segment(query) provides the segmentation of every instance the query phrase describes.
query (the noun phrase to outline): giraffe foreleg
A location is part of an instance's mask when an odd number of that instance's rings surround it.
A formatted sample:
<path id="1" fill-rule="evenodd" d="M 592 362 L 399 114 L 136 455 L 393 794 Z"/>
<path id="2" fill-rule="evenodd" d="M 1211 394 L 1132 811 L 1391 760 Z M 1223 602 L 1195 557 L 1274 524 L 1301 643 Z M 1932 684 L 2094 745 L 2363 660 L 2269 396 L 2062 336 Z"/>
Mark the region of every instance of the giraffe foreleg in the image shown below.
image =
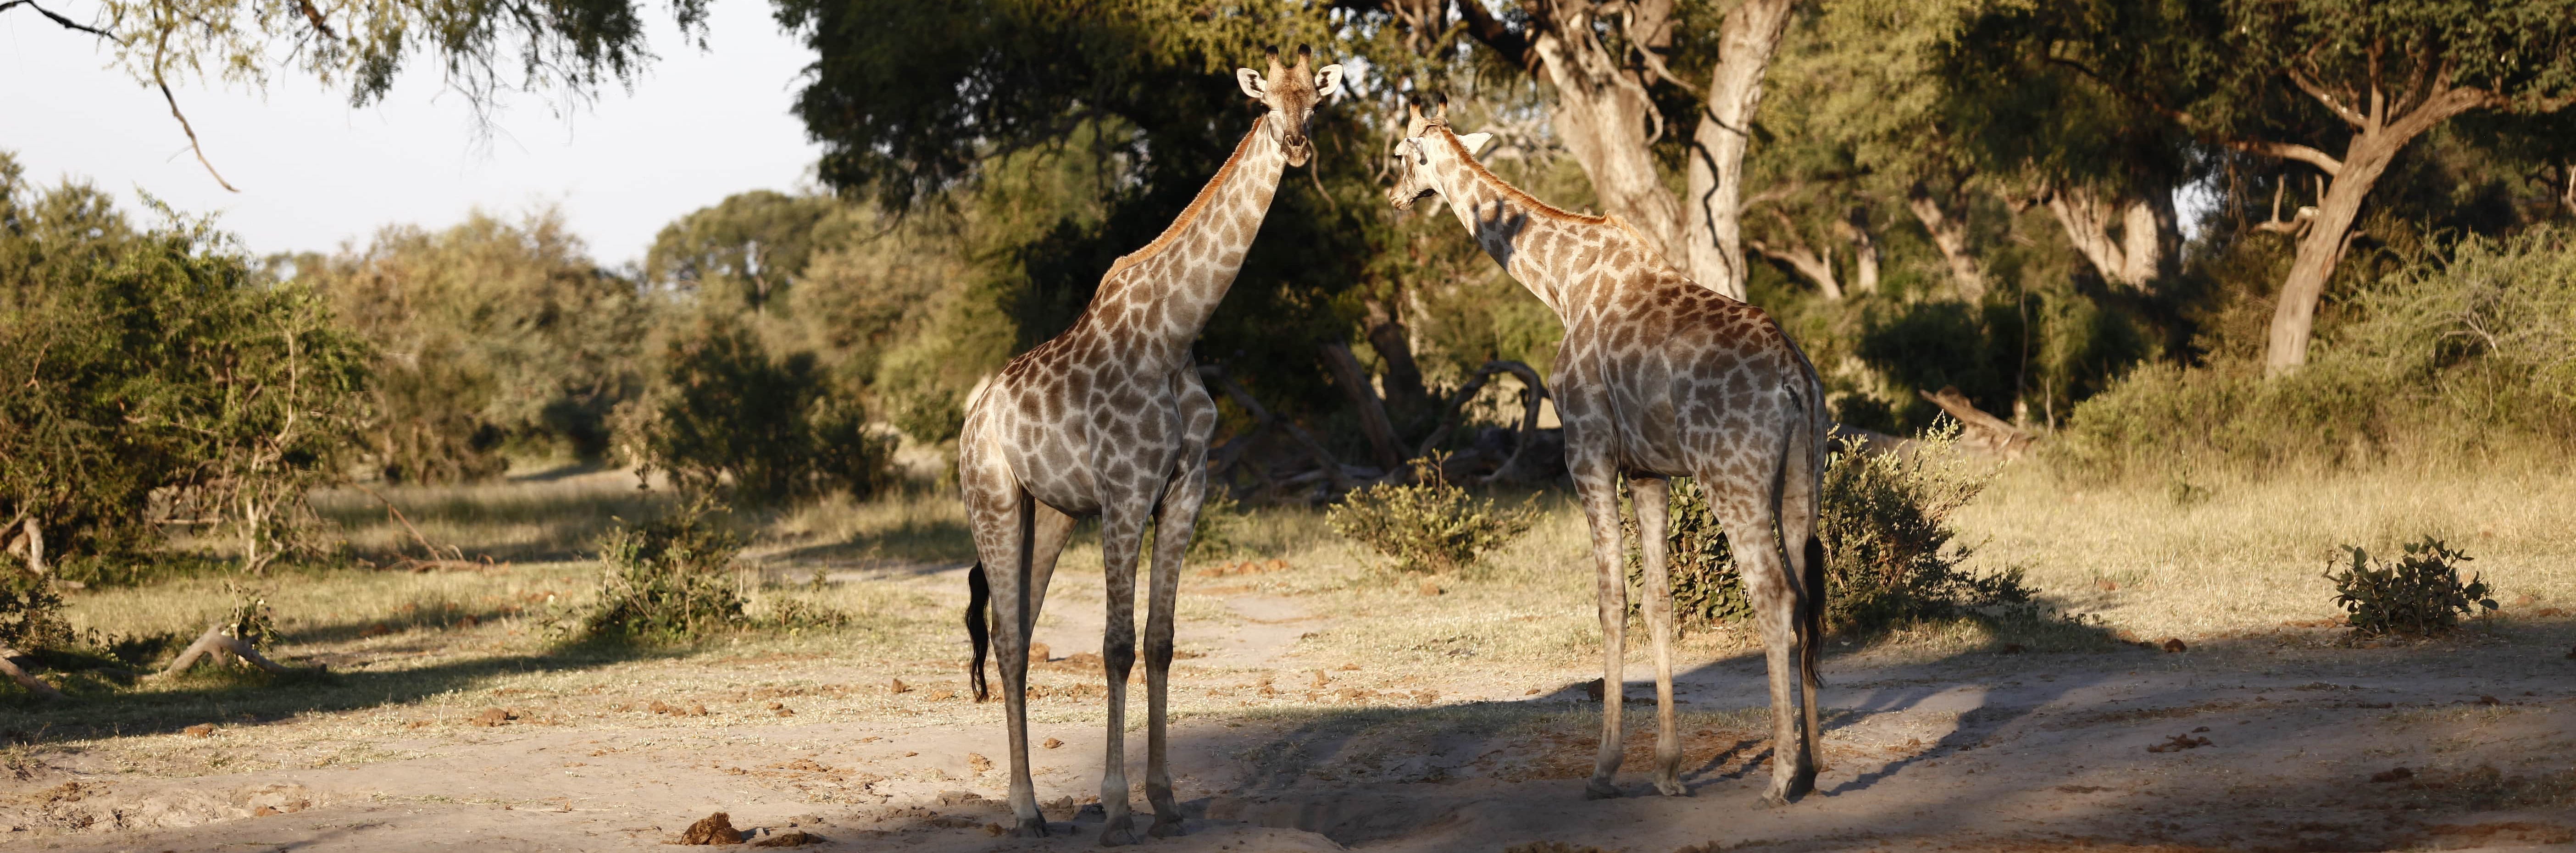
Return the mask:
<path id="1" fill-rule="evenodd" d="M 1139 842 L 1132 823 L 1131 788 L 1126 774 L 1125 745 L 1127 688 L 1136 658 L 1136 627 L 1133 613 L 1137 564 L 1143 523 L 1151 508 L 1150 500 L 1113 501 L 1104 506 L 1101 527 L 1106 607 L 1102 653 L 1108 698 L 1104 766 L 1100 800 L 1106 816 L 1099 845 L 1118 846 Z"/>
<path id="2" fill-rule="evenodd" d="M 1663 478 L 1633 477 L 1629 479 L 1630 494 L 1639 524 L 1643 570 L 1644 616 L 1649 628 L 1656 670 L 1657 726 L 1655 785 L 1658 792 L 1667 796 L 1688 796 L 1691 791 L 1678 780 L 1683 751 L 1677 732 L 1672 676 L 1673 603 L 1667 560 L 1667 520 L 1669 505 L 1669 481 Z"/>
<path id="3" fill-rule="evenodd" d="M 1605 458 L 1570 459 L 1580 501 L 1588 521 L 1596 570 L 1597 606 L 1603 636 L 1602 727 L 1595 771 L 1586 786 L 1586 799 L 1616 798 L 1622 795 L 1614 780 L 1623 758 L 1623 732 L 1624 640 L 1627 592 L 1622 555 L 1624 537 L 1618 509 L 1618 473 Z"/>
<path id="4" fill-rule="evenodd" d="M 1175 652 L 1175 626 L 1178 584 L 1204 497 L 1206 475 L 1202 452 L 1195 457 L 1186 455 L 1164 499 L 1155 526 L 1155 543 L 1149 579 L 1149 608 L 1144 646 L 1148 698 L 1148 757 L 1146 793 L 1156 817 L 1148 833 L 1155 837 L 1170 837 L 1184 834 L 1183 818 L 1176 803 L 1167 761 L 1167 730 L 1169 671 Z"/>

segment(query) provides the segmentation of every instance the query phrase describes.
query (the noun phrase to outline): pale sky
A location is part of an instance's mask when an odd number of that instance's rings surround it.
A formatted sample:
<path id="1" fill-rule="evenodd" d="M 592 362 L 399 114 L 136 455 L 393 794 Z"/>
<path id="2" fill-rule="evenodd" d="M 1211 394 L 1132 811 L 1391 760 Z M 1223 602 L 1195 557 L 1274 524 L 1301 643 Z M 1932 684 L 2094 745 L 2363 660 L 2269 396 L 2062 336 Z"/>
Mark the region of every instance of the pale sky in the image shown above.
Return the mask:
<path id="1" fill-rule="evenodd" d="M 113 69 L 95 37 L 66 30 L 23 7 L 0 13 L 0 148 L 14 152 L 30 180 L 47 187 L 68 176 L 116 194 L 129 216 L 148 217 L 135 194 L 139 187 L 186 213 L 220 213 L 219 226 L 240 236 L 253 253 L 334 249 L 392 223 L 449 226 L 475 208 L 513 217 L 539 205 L 558 204 L 597 260 L 610 265 L 640 259 L 662 224 L 738 191 L 806 186 L 819 151 L 788 110 L 810 51 L 780 31 L 765 0 L 722 0 L 711 5 L 707 52 L 682 44 L 661 3 L 649 4 L 653 52 L 660 55 L 628 94 L 612 85 L 589 106 L 559 112 L 543 97 L 517 95 L 495 113 L 490 135 L 481 133 L 463 96 L 443 89 L 436 62 L 414 61 L 393 91 L 372 107 L 352 110 L 343 91 L 326 91 L 308 78 L 278 74 L 265 93 L 196 81 L 172 86 L 214 165 L 241 193 L 226 192 L 198 165 L 159 94 Z M 61 0 L 44 5 L 77 21 L 89 21 L 97 8 L 91 0 Z"/>

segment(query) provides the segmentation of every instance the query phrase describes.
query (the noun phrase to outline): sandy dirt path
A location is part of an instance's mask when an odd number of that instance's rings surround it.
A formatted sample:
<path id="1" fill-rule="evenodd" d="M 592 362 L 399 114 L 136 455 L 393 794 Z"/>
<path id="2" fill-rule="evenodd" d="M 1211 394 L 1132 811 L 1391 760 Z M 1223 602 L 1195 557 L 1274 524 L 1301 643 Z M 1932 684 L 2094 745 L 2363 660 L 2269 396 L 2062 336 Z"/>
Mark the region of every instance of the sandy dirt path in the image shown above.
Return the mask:
<path id="1" fill-rule="evenodd" d="M 1297 639 L 1331 621 L 1290 597 L 1224 596 L 1219 616 L 1183 622 L 1183 647 L 1206 650 L 1178 671 L 1179 690 L 1244 698 L 1238 710 L 1199 710 L 1174 723 L 1175 774 L 1190 834 L 1146 843 L 1149 850 L 1498 850 L 1535 841 L 1656 853 L 1696 845 L 1758 845 L 1785 850 L 1958 849 L 2346 850 L 2523 847 L 2576 844 L 2576 660 L 2527 644 L 2489 643 L 2382 649 L 2300 649 L 2260 640 L 2215 643 L 2183 653 L 1977 654 L 1915 664 L 1844 656 L 1827 666 L 1828 769 L 1816 795 L 1784 809 L 1758 803 L 1767 772 L 1759 657 L 1698 661 L 1681 680 L 1690 798 L 1655 797 L 1647 781 L 1651 701 L 1632 705 L 1625 799 L 1584 801 L 1597 712 L 1580 672 L 1490 672 L 1464 664 L 1435 683 L 1389 684 L 1296 655 Z M 800 830 L 826 839 L 812 850 L 1086 850 L 1098 840 L 1099 699 L 1076 695 L 1033 724 L 1035 779 L 1058 838 L 998 838 L 1004 787 L 999 709 L 809 722 L 794 718 L 685 730 L 503 724 L 377 745 L 404 758 L 348 766 L 169 778 L 141 777 L 59 752 L 0 782 L 0 846 L 52 850 L 482 850 L 659 849 L 692 821 L 719 810 L 760 839 Z M 1050 602 L 1038 637 L 1056 651 L 1098 648 L 1097 581 Z M 954 585 L 959 568 L 870 574 L 871 581 Z M 1142 732 L 1129 737 L 1131 778 L 1142 780 Z M 1650 696 L 1642 665 L 1629 673 L 1631 698 Z M 256 749 L 258 725 L 220 731 Z"/>

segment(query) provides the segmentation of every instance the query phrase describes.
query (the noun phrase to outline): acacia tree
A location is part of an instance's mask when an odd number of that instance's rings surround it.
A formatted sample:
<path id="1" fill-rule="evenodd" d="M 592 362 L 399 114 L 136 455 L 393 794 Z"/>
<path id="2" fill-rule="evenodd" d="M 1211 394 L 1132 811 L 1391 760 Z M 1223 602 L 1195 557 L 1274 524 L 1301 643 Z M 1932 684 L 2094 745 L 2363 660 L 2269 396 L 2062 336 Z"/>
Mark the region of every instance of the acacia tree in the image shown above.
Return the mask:
<path id="1" fill-rule="evenodd" d="M 2549 113 L 2576 103 L 2576 2 L 2565 0 L 2205 0 L 2187 3 L 2099 0 L 2090 3 L 2042 4 L 2006 16 L 2053 63 L 2077 71 L 2208 143 L 2303 165 L 2320 173 L 2325 186 L 2312 214 L 2303 214 L 2293 266 L 2282 283 L 2266 342 L 2266 371 L 2277 376 L 2304 364 L 2317 308 L 2326 283 L 2355 236 L 2352 226 L 2375 184 L 2407 144 L 2454 117 L 2481 110 L 2528 116 Z"/>

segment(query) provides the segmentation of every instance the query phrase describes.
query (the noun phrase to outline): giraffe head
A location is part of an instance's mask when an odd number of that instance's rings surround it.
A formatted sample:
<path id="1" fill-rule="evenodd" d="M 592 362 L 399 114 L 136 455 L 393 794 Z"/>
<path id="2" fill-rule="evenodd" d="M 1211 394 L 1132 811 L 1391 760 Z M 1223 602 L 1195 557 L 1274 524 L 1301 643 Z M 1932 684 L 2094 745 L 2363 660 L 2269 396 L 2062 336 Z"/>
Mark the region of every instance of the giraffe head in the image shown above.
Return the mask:
<path id="1" fill-rule="evenodd" d="M 1491 139 L 1491 133 L 1477 133 L 1458 136 L 1448 126 L 1445 97 L 1437 105 L 1433 114 L 1425 116 L 1416 104 L 1409 108 L 1411 113 L 1405 136 L 1396 145 L 1392 153 L 1394 181 L 1388 192 L 1389 202 L 1398 210 L 1409 210 L 1414 202 L 1422 198 L 1440 194 L 1432 165 L 1434 158 L 1453 159 L 1461 148 L 1470 159 Z M 1454 139 L 1459 148 L 1451 148 L 1450 141 Z"/>
<path id="2" fill-rule="evenodd" d="M 1336 64 L 1310 70 L 1311 48 L 1299 45 L 1293 66 L 1283 66 L 1276 48 L 1268 50 L 1268 74 L 1240 67 L 1236 74 L 1243 91 L 1270 109 L 1269 121 L 1275 121 L 1289 166 L 1303 166 L 1313 152 L 1307 131 L 1315 108 L 1320 101 L 1341 91 L 1342 67 Z"/>

